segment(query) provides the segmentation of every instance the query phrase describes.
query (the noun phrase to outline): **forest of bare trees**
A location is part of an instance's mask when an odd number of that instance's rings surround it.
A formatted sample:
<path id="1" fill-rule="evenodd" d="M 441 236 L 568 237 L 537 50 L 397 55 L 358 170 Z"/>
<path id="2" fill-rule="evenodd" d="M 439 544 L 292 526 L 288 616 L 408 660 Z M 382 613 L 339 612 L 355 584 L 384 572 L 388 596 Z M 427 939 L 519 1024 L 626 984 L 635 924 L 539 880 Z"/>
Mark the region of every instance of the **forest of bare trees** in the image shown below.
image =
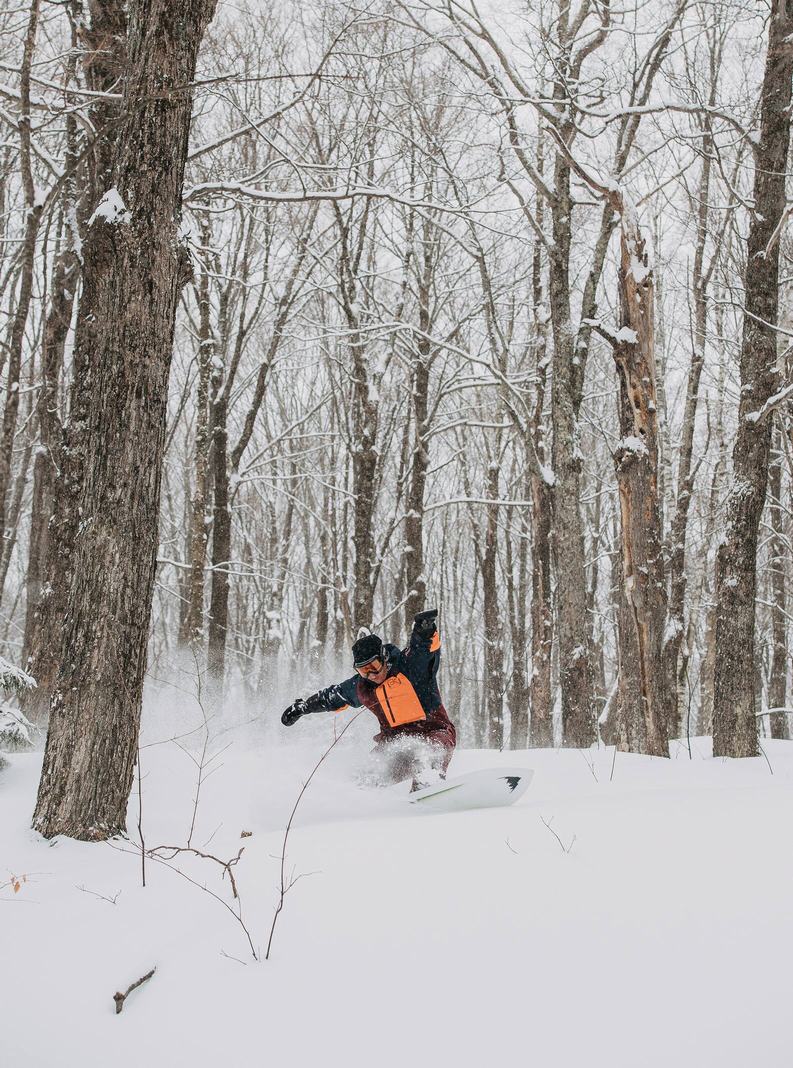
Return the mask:
<path id="1" fill-rule="evenodd" d="M 207 675 L 209 700 L 222 716 L 235 705 L 272 717 L 288 692 L 325 685 L 362 625 L 400 641 L 413 615 L 431 604 L 443 613 L 445 699 L 467 746 L 510 748 L 614 744 L 621 750 L 667 757 L 670 739 L 712 733 L 716 756 L 756 756 L 759 736 L 788 737 L 791 560 L 793 254 L 786 192 L 793 71 L 793 5 L 787 0 L 526 0 L 508 5 L 459 0 L 330 0 L 278 6 L 205 0 L 28 0 L 0 11 L 0 404 L 0 653 L 37 679 L 20 703 L 47 742 L 34 825 L 48 836 L 105 837 L 124 828 L 144 695 L 180 663 Z"/>

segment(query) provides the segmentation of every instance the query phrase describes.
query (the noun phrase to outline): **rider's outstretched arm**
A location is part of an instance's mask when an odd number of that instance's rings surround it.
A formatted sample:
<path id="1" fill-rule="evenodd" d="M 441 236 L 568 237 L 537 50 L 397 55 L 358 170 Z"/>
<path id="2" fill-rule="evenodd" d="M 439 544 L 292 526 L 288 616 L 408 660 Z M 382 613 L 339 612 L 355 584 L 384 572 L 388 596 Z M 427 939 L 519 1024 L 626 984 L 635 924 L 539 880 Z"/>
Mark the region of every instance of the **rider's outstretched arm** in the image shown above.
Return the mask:
<path id="1" fill-rule="evenodd" d="M 357 675 L 321 690 L 306 699 L 299 698 L 282 713 L 281 720 L 283 725 L 290 726 L 297 722 L 303 715 L 325 711 L 338 711 L 349 705 L 358 707 L 360 703 L 357 696 Z"/>

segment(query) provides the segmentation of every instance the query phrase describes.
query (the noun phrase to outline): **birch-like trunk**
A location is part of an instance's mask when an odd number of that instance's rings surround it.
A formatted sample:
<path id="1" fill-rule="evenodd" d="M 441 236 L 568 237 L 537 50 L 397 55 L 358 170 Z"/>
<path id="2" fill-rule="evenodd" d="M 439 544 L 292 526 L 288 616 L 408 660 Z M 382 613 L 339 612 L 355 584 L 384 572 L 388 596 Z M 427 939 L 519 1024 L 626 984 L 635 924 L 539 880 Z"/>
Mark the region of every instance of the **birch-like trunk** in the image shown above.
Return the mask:
<path id="1" fill-rule="evenodd" d="M 769 477 L 769 515 L 771 534 L 768 545 L 768 565 L 770 570 L 771 614 L 771 662 L 769 668 L 767 699 L 769 708 L 786 708 L 788 655 L 787 644 L 787 616 L 786 579 L 789 560 L 787 541 L 785 535 L 782 496 L 782 475 L 781 432 L 777 426 L 774 433 L 774 448 Z M 771 738 L 789 739 L 789 718 L 785 713 L 769 716 Z"/>

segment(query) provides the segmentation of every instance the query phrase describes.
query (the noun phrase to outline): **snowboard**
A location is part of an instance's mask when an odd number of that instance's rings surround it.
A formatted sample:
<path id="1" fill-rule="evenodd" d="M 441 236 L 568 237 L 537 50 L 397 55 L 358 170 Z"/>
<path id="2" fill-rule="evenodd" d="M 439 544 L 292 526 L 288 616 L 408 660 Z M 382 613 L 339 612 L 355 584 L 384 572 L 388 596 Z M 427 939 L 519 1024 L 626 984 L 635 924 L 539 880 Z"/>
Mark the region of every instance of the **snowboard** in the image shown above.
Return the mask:
<path id="1" fill-rule="evenodd" d="M 444 780 L 423 789 L 412 792 L 407 799 L 422 810 L 440 813 L 511 805 L 521 797 L 530 784 L 534 774 L 532 769 L 492 768 L 473 772 L 460 776 Z"/>

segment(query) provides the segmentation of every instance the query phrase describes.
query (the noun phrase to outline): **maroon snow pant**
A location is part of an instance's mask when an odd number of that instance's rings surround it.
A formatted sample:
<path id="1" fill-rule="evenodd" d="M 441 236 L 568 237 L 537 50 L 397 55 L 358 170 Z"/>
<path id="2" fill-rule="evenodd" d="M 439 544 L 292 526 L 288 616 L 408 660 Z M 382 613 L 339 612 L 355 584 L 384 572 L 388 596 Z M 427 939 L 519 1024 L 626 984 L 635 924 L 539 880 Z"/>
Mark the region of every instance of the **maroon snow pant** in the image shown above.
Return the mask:
<path id="1" fill-rule="evenodd" d="M 385 734 L 381 733 L 375 736 L 376 746 L 374 752 L 383 763 L 382 780 L 387 783 L 396 783 L 412 778 L 412 789 L 419 789 L 440 778 L 444 779 L 456 744 L 456 733 L 453 723 L 449 723 L 431 730 L 412 730 L 408 727 Z"/>

